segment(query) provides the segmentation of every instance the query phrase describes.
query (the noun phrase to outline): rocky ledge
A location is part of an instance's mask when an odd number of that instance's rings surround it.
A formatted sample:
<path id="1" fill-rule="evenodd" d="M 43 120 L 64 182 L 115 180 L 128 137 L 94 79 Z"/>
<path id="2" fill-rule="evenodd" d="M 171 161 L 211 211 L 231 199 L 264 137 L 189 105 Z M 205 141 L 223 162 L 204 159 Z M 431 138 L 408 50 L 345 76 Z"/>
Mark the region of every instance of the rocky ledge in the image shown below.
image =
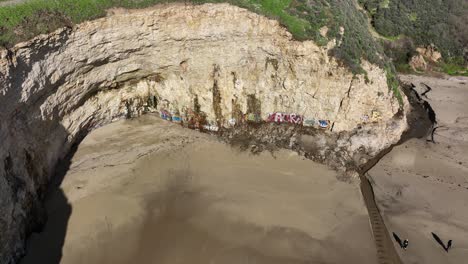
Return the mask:
<path id="1" fill-rule="evenodd" d="M 355 75 L 327 54 L 338 43 L 332 41 L 322 48 L 310 41 L 301 42 L 293 40 L 290 34 L 276 22 L 243 9 L 224 4 L 198 6 L 172 5 L 137 11 L 117 11 L 107 17 L 56 31 L 0 52 L 0 263 L 14 263 L 23 253 L 25 237 L 44 222 L 42 203 L 47 185 L 57 164 L 69 152 L 70 148 L 92 129 L 115 120 L 158 110 L 164 117 L 196 128 L 221 131 L 229 138 L 238 138 L 243 133 L 255 133 L 267 142 L 279 141 L 273 135 L 282 135 L 282 146 L 305 150 L 316 159 L 324 161 L 336 167 L 350 167 L 349 163 L 361 163 L 397 141 L 407 126 L 402 108 L 388 87 L 385 72 L 377 66 L 362 62 L 368 76 Z"/>

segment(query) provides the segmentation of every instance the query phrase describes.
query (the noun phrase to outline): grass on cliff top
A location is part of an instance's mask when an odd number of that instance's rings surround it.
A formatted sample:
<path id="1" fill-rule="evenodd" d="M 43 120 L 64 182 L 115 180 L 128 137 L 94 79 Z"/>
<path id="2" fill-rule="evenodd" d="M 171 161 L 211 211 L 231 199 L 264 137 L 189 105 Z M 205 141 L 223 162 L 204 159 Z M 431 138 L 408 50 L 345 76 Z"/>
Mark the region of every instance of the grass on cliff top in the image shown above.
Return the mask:
<path id="1" fill-rule="evenodd" d="M 105 16 L 106 10 L 113 7 L 136 8 L 143 8 L 158 4 L 180 2 L 193 4 L 214 3 L 228 3 L 248 9 L 255 12 L 277 20 L 289 30 L 297 40 L 313 40 L 319 45 L 324 45 L 332 39 L 336 39 L 339 44 L 330 53 L 344 65 L 348 66 L 353 73 L 358 74 L 364 73 L 361 64 L 361 58 L 384 68 L 386 58 L 382 57 L 383 49 L 374 39 L 368 29 L 366 15 L 356 8 L 354 0 L 196 0 L 190 1 L 174 0 L 27 0 L 23 3 L 0 8 L 0 46 L 10 47 L 19 42 L 30 39 L 40 34 L 51 32 L 60 27 L 71 25 Z M 329 28 L 327 36 L 322 36 L 318 30 L 324 26 Z M 341 28 L 344 28 L 344 34 L 342 34 Z"/>
<path id="2" fill-rule="evenodd" d="M 185 1 L 177 0 L 53 0 L 30 0 L 20 4 L 4 7 L 0 7 L 0 45 L 7 46 L 11 46 L 21 41 L 27 40 L 37 35 L 44 33 L 48 33 L 59 27 L 75 24 L 105 16 L 106 10 L 113 7 L 136 8 L 143 8 L 157 4 L 161 4 Z M 308 26 L 307 21 L 300 19 L 289 14 L 284 10 L 288 7 L 291 0 L 229 0 L 225 1 L 215 0 L 196 0 L 184 2 L 195 4 L 226 2 L 249 9 L 276 19 L 286 26 L 293 34 L 299 38 L 306 38 L 305 33 Z"/>
<path id="3" fill-rule="evenodd" d="M 402 101 L 394 68 L 384 55 L 382 46 L 374 39 L 369 31 L 367 18 L 366 14 L 358 10 L 353 0 L 196 0 L 190 1 L 172 0 L 27 0 L 25 2 L 12 6 L 0 7 L 0 46 L 11 47 L 16 43 L 30 39 L 40 34 L 49 33 L 58 28 L 71 25 L 105 16 L 106 10 L 113 7 L 136 8 L 143 8 L 158 4 L 181 2 L 192 4 L 215 3 L 229 3 L 241 7 L 277 20 L 289 30 L 297 40 L 312 39 L 319 45 L 325 45 L 330 39 L 335 39 L 338 44 L 330 53 L 340 62 L 356 74 L 366 74 L 361 65 L 362 59 L 378 65 L 387 71 L 388 87 L 393 90 L 401 105 Z M 326 36 L 320 35 L 320 29 L 325 26 L 329 29 Z"/>

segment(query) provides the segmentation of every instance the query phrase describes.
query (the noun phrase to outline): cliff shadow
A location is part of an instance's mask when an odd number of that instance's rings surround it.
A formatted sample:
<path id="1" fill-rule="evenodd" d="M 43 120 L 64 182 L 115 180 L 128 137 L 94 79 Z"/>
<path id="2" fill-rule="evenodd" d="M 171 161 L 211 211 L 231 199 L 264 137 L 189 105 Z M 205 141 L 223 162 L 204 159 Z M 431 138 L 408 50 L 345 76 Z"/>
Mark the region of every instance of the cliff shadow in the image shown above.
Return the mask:
<path id="1" fill-rule="evenodd" d="M 58 160 L 54 174 L 49 185 L 47 193 L 44 200 L 47 216 L 47 221 L 41 231 L 37 233 L 32 233 L 28 238 L 26 246 L 26 255 L 20 260 L 19 264 L 35 264 L 40 263 L 57 264 L 61 262 L 62 256 L 62 252 L 65 240 L 68 224 L 72 211 L 72 207 L 60 186 L 66 174 L 70 167 L 72 159 L 76 151 L 81 140 L 78 140 L 71 148 L 68 154 L 62 159 Z"/>

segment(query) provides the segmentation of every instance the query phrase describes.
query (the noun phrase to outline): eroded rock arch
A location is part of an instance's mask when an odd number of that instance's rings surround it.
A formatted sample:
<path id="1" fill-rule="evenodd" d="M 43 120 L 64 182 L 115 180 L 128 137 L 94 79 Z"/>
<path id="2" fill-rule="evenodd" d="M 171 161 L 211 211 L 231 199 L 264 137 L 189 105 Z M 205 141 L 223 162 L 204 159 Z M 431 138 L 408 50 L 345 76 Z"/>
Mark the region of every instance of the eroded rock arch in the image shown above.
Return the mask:
<path id="1" fill-rule="evenodd" d="M 354 75 L 327 54 L 336 43 L 332 42 L 322 48 L 309 41 L 301 42 L 293 40 L 290 34 L 276 22 L 243 9 L 225 4 L 215 5 L 208 4 L 200 6 L 173 5 L 138 11 L 127 11 L 70 28 L 61 29 L 50 35 L 44 35 L 1 52 L 0 67 L 0 232 L 0 262 L 9 262 L 21 254 L 25 237 L 40 217 L 40 205 L 48 182 L 58 161 L 66 155 L 73 144 L 90 130 L 117 119 L 134 116 L 163 107 L 179 110 L 192 107 L 196 98 L 200 107 L 210 121 L 227 126 L 235 111 L 248 112 L 248 98 L 254 96 L 261 104 L 258 110 L 262 117 L 272 112 L 298 113 L 306 118 L 332 120 L 334 133 L 354 131 L 358 126 L 368 126 L 369 136 L 348 138 L 350 150 L 366 146 L 376 152 L 396 142 L 406 127 L 405 117 L 395 117 L 401 106 L 388 88 L 384 70 L 365 62 L 362 67 L 367 71 L 367 79 L 361 75 Z M 371 120 L 373 112 L 379 113 L 375 120 Z"/>

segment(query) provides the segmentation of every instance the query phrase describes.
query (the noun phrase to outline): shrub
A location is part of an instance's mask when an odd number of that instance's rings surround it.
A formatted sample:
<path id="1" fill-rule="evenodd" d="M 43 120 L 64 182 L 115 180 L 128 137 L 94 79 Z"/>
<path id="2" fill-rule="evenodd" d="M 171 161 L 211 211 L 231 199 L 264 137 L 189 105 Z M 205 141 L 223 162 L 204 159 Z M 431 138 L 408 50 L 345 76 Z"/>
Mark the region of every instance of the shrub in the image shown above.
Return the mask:
<path id="1" fill-rule="evenodd" d="M 468 2 L 465 0 L 448 0 L 444 1 L 436 0 L 391 0 L 386 8 L 381 6 L 381 0 L 359 0 L 360 4 L 366 9 L 371 16 L 373 25 L 378 32 L 387 37 L 393 37 L 403 35 L 411 38 L 414 42 L 415 46 L 426 46 L 432 43 L 439 49 L 446 60 L 451 60 L 454 58 L 465 58 L 457 65 L 466 65 L 468 61 Z"/>

